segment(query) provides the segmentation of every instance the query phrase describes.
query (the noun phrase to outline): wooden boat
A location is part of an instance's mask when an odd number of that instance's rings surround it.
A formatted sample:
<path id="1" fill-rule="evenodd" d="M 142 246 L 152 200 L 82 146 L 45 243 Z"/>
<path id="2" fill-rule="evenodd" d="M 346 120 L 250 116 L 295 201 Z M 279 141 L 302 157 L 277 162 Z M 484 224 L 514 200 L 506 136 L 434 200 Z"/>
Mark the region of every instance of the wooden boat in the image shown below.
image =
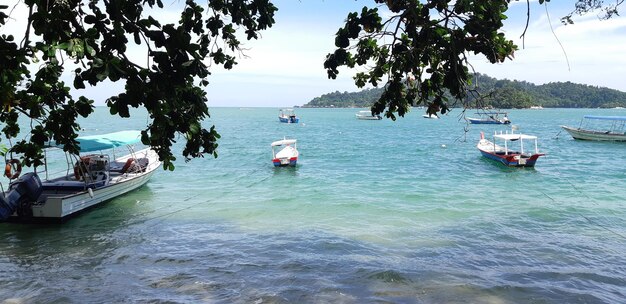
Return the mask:
<path id="1" fill-rule="evenodd" d="M 475 114 L 479 115 L 479 118 L 465 118 L 472 124 L 510 124 L 511 122 L 508 117 L 508 113 L 504 112 L 478 112 Z M 500 117 L 501 114 L 504 117 Z"/>
<path id="2" fill-rule="evenodd" d="M 357 113 L 356 114 L 356 118 L 362 120 L 380 120 L 383 118 L 379 115 L 373 115 L 371 111 L 370 110 L 366 110 L 364 111 L 360 111 Z"/>
<path id="3" fill-rule="evenodd" d="M 497 161 L 507 166 L 518 167 L 533 167 L 539 157 L 545 155 L 545 154 L 538 152 L 537 141 L 537 137 L 535 136 L 517 133 L 502 133 L 493 135 L 493 141 L 490 141 L 484 138 L 484 135 L 481 131 L 481 138 L 477 145 L 477 147 L 483 156 L 489 159 Z M 524 140 L 530 140 L 534 141 L 534 153 L 529 153 L 524 151 Z M 511 149 L 510 144 L 513 142 L 519 142 L 519 150 Z M 501 141 L 504 146 L 497 145 L 495 141 Z"/>
<path id="4" fill-rule="evenodd" d="M 133 145 L 139 142 L 141 134 L 139 131 L 124 131 L 100 135 L 77 137 L 81 153 L 91 154 L 76 155 L 65 153 L 67 166 L 63 175 L 51 179 L 48 175 L 48 159 L 44 159 L 46 170 L 29 172 L 20 176 L 21 170 L 18 164 L 17 172 L 6 174 L 12 168 L 6 168 L 5 173 L 11 180 L 8 189 L 0 198 L 0 221 L 8 220 L 27 221 L 50 220 L 62 220 L 140 187 L 149 180 L 161 163 L 156 152 L 148 148 L 135 152 Z M 114 156 L 115 148 L 126 146 L 128 154 L 119 158 L 111 159 L 110 154 L 103 151 L 111 151 Z"/>
<path id="5" fill-rule="evenodd" d="M 279 112 L 279 121 L 283 123 L 298 123 L 299 119 L 295 114 L 293 109 L 280 109 Z"/>
<path id="6" fill-rule="evenodd" d="M 579 128 L 575 128 L 567 126 L 560 126 L 565 130 L 575 139 L 581 140 L 602 141 L 615 141 L 622 142 L 626 141 L 626 133 L 624 129 L 626 122 L 626 116 L 606 116 L 586 115 L 581 122 Z M 607 123 L 601 126 L 598 123 L 597 126 L 591 127 L 592 121 L 599 122 L 605 122 Z"/>
<path id="7" fill-rule="evenodd" d="M 282 166 L 296 166 L 299 154 L 296 146 L 298 141 L 295 139 L 284 139 L 277 141 L 271 143 L 272 151 L 272 162 L 275 167 Z"/>

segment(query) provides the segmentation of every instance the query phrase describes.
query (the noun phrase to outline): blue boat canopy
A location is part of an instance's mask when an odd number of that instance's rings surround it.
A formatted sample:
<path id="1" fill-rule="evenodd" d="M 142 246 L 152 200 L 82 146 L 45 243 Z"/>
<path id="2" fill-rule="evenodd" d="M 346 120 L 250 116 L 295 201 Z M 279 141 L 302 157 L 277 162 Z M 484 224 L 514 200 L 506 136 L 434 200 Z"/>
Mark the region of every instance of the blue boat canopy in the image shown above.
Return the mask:
<path id="1" fill-rule="evenodd" d="M 126 131 L 122 131 L 111 133 L 97 135 L 83 136 L 77 137 L 76 139 L 79 143 L 80 152 L 90 152 L 110 149 L 126 145 L 131 145 L 140 142 L 141 136 L 141 132 L 136 130 L 128 130 Z M 52 144 L 51 147 L 63 148 L 61 145 Z"/>
<path id="2" fill-rule="evenodd" d="M 128 131 L 123 131 L 105 134 L 78 137 L 76 140 L 79 142 L 80 152 L 89 152 L 109 149 L 121 146 L 127 145 L 131 145 L 139 142 L 141 138 L 141 132 L 134 130 L 126 130 Z"/>
<path id="3" fill-rule="evenodd" d="M 605 116 L 589 115 L 585 115 L 584 118 L 587 119 L 609 120 L 620 121 L 626 121 L 626 116 Z"/>

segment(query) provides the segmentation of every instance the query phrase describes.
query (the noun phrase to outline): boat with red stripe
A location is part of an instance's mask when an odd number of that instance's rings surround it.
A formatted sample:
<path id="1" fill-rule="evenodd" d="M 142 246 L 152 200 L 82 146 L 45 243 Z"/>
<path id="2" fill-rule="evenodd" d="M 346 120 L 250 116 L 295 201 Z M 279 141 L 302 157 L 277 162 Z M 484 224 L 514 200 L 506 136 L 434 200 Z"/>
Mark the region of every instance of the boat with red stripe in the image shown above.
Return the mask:
<path id="1" fill-rule="evenodd" d="M 297 147 L 297 139 L 286 139 L 276 141 L 271 144 L 273 157 L 272 158 L 272 162 L 275 167 L 284 166 L 289 166 L 296 167 L 299 154 Z"/>
<path id="2" fill-rule="evenodd" d="M 477 145 L 477 147 L 483 156 L 489 159 L 497 161 L 507 166 L 514 167 L 534 167 L 537 159 L 546 154 L 538 152 L 537 140 L 536 136 L 512 132 L 510 133 L 494 133 L 492 141 L 485 139 L 484 135 L 481 131 L 481 138 Z M 524 150 L 524 141 L 532 141 L 534 144 L 534 153 L 531 153 Z M 519 148 L 517 149 L 511 147 L 513 143 L 518 143 Z M 502 143 L 502 145 L 495 144 L 497 142 Z"/>

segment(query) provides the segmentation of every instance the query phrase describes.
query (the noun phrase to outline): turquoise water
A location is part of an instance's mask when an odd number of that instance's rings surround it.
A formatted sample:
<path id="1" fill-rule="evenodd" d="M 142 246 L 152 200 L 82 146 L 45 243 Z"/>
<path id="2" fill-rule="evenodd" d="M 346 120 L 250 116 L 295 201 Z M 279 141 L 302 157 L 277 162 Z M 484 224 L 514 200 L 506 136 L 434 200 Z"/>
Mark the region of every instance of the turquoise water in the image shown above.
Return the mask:
<path id="1" fill-rule="evenodd" d="M 539 150 L 548 154 L 532 169 L 511 169 L 482 158 L 475 147 L 481 131 L 505 130 L 499 126 L 466 125 L 456 110 L 439 120 L 422 119 L 420 109 L 397 121 L 365 121 L 354 119 L 358 109 L 296 109 L 301 121 L 296 125 L 278 123 L 278 108 L 213 108 L 207 126 L 215 124 L 221 134 L 219 157 L 176 162 L 176 171 L 159 171 L 146 186 L 60 225 L 0 224 L 0 300 L 28 303 L 99 303 L 122 302 L 191 303 L 621 303 L 626 297 L 626 209 L 623 202 L 626 195 L 626 144 L 575 141 L 558 126 L 577 125 L 584 114 L 626 115 L 625 110 L 557 109 L 511 111 L 509 116 L 522 132 L 540 136 Z M 112 124 L 106 109 L 98 109 L 95 116 L 82 122 L 86 135 L 146 126 L 146 117 L 141 115 Z M 284 137 L 297 138 L 300 157 L 297 168 L 273 168 L 270 143 Z"/>

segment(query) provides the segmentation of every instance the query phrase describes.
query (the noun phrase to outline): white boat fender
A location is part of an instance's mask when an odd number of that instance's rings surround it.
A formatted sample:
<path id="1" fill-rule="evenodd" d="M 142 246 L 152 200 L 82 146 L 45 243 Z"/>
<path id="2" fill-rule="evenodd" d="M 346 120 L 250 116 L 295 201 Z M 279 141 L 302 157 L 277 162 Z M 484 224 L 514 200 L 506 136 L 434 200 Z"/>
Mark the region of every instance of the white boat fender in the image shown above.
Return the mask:
<path id="1" fill-rule="evenodd" d="M 87 190 L 90 197 L 91 198 L 95 197 L 94 196 L 94 194 L 92 188 L 88 188 L 88 190 Z"/>

